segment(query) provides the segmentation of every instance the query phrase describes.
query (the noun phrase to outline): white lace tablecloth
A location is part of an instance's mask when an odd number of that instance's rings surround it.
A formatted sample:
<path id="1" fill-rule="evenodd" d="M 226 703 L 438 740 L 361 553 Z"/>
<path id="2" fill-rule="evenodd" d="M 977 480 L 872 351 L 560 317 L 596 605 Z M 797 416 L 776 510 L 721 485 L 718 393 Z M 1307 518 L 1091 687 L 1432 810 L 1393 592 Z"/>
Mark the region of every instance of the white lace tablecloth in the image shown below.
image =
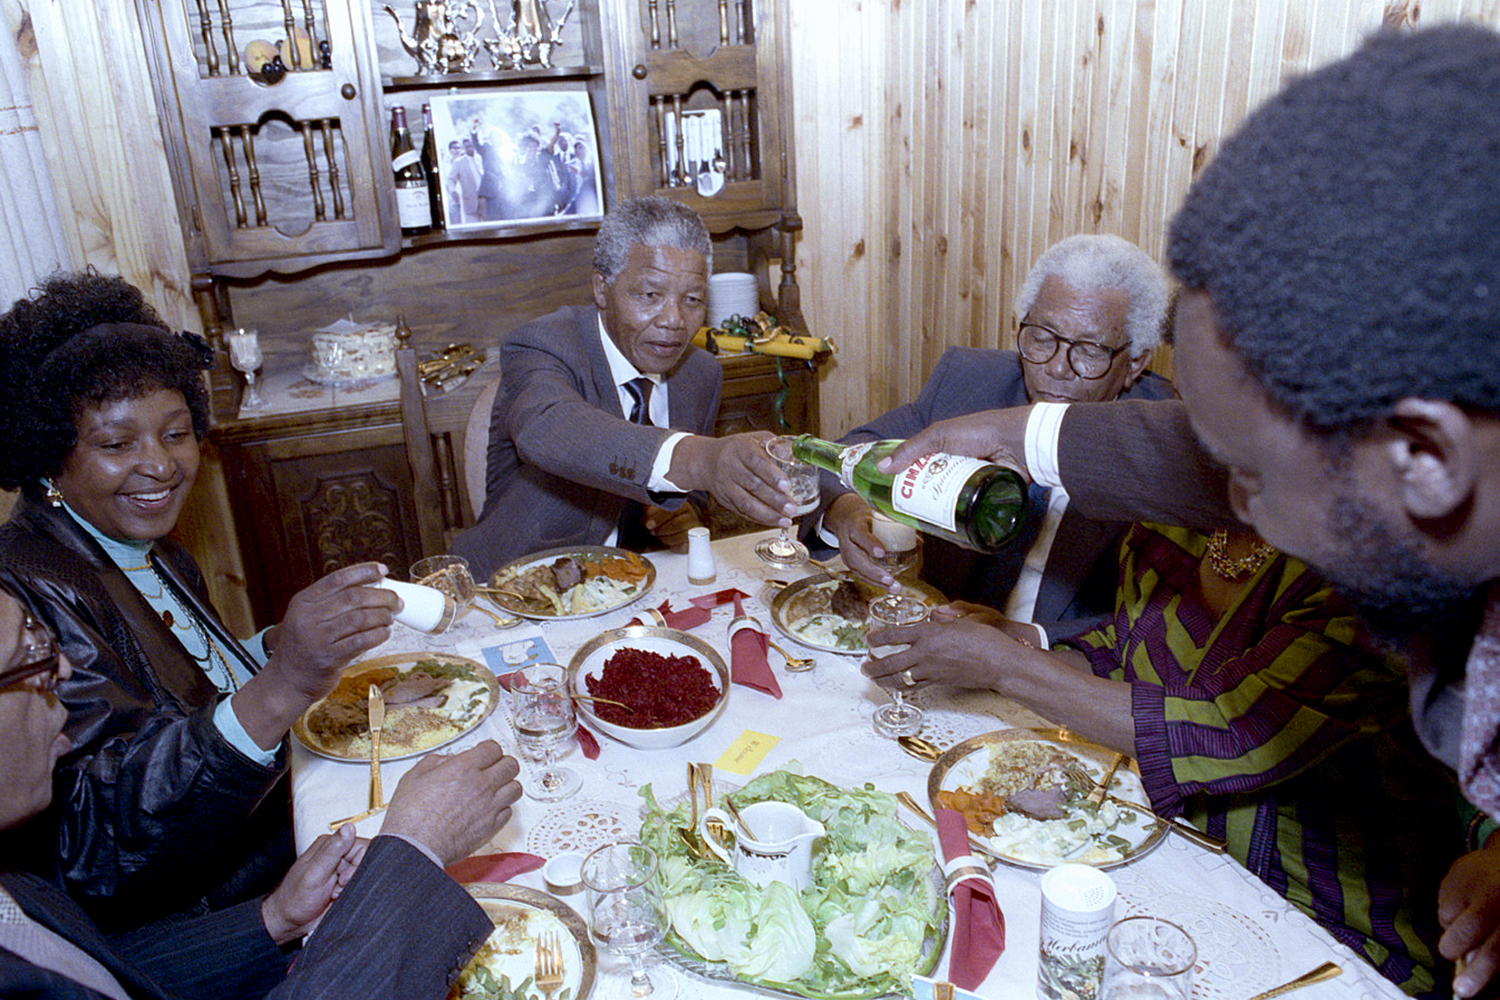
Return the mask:
<path id="1" fill-rule="evenodd" d="M 889 793 L 906 790 L 925 802 L 928 767 L 874 732 L 869 718 L 886 696 L 859 673 L 860 658 L 818 652 L 815 670 L 791 674 L 773 650 L 769 657 L 785 696 L 780 700 L 746 687 L 734 686 L 725 713 L 702 734 L 681 747 L 658 751 L 634 750 L 599 734 L 602 753 L 591 762 L 572 744 L 560 758 L 583 776 L 583 789 L 574 797 L 551 805 L 523 797 L 510 824 L 485 851 L 524 851 L 547 857 L 563 851 L 585 851 L 639 832 L 641 786 L 650 783 L 660 799 L 684 795 L 686 760 L 716 763 L 715 776 L 735 784 L 795 760 L 808 772 L 844 786 L 870 782 Z M 1402 997 L 1399 990 L 1234 861 L 1169 836 L 1151 854 L 1111 872 L 1120 892 L 1115 916 L 1153 914 L 1181 923 L 1199 944 L 1199 966 L 1193 993 L 1196 1000 L 1241 1000 L 1333 959 L 1344 968 L 1343 976 L 1305 991 L 1308 998 Z M 587 619 L 497 630 L 489 617 L 470 609 L 448 633 L 432 637 L 397 625 L 390 641 L 370 655 L 429 650 L 449 651 L 488 663 L 498 674 L 540 640 L 565 667 L 581 644 L 604 631 L 621 627 L 642 609 L 669 599 L 675 611 L 688 607 L 691 597 L 735 586 L 746 593 L 745 611 L 760 618 L 776 641 L 798 655 L 811 652 L 776 633 L 769 616 L 767 578 L 795 579 L 798 571 L 770 571 L 753 555 L 754 534 L 714 542 L 718 579 L 706 587 L 687 584 L 685 556 L 652 554 L 659 575 L 653 590 L 629 608 Z M 1007 926 L 1007 948 L 979 992 L 986 999 L 1034 998 L 1039 917 L 1039 873 L 1001 865 L 994 874 Z M 292 765 L 297 841 L 301 851 L 334 820 L 365 808 L 368 766 L 320 759 L 294 743 Z M 914 699 L 928 712 L 924 735 L 944 747 L 975 734 L 1016 726 L 1046 725 L 1039 717 L 993 694 L 933 689 Z M 747 730 L 767 735 L 777 742 L 749 776 L 726 770 L 719 757 Z M 451 747 L 458 750 L 490 737 L 515 754 L 505 695 L 500 706 L 480 728 Z M 680 999 L 752 996 L 748 989 L 698 979 L 679 971 Z M 727 604 L 693 632 L 729 658 L 726 629 L 733 607 Z M 626 978 L 624 962 L 600 953 L 600 976 Z M 384 786 L 389 792 L 414 761 L 385 764 Z M 518 884 L 545 890 L 539 870 L 515 879 Z M 379 815 L 358 825 L 365 837 L 379 832 Z M 581 912 L 582 894 L 564 898 Z"/>

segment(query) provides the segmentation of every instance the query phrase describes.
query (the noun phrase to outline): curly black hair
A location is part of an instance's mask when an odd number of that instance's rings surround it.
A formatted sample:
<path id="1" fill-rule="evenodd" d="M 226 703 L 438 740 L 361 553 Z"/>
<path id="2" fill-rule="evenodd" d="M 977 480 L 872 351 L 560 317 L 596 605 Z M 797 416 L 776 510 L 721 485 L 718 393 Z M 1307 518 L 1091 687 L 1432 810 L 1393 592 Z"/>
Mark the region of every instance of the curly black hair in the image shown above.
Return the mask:
<path id="1" fill-rule="evenodd" d="M 1316 430 L 1354 432 L 1408 397 L 1442 399 L 1480 411 L 1500 411 L 1500 35 L 1481 27 L 1453 24 L 1413 33 L 1384 32 L 1369 39 L 1351 56 L 1292 83 L 1248 118 L 1191 189 L 1171 225 L 1167 257 L 1182 284 L 1208 292 L 1222 336 L 1278 404 Z"/>
<path id="2" fill-rule="evenodd" d="M 0 467 L 0 488 L 19 489 L 34 498 L 42 493 L 41 478 L 57 475 L 77 442 L 76 421 L 82 411 L 108 402 L 138 398 L 163 389 L 180 391 L 190 408 L 195 433 L 201 441 L 209 426 L 209 399 L 202 373 L 204 362 L 199 346 L 169 329 L 139 290 L 121 278 L 90 271 L 49 277 L 29 298 L 17 300 L 0 319 Z"/>

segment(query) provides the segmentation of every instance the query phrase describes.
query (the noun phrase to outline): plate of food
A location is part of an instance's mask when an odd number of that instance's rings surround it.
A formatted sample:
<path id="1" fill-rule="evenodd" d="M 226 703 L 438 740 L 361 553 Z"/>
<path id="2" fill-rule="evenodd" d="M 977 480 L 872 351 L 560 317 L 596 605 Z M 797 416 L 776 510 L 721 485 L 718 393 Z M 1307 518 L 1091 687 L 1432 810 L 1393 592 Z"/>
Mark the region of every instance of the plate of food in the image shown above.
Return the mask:
<path id="1" fill-rule="evenodd" d="M 739 808 L 770 800 L 792 803 L 827 829 L 814 848 L 812 885 L 798 894 L 780 882 L 756 887 L 718 859 L 706 860 L 693 853 L 677 831 L 690 823 L 687 801 L 668 809 L 658 804 L 649 786 L 640 792 L 646 804 L 640 839 L 658 852 L 670 926 L 658 953 L 691 974 L 772 994 L 823 1000 L 858 1000 L 903 993 L 910 974 L 929 975 L 941 958 L 948 927 L 948 899 L 931 837 L 900 822 L 894 796 L 868 786 L 846 789 L 806 774 L 793 764 L 759 776 L 726 796 Z"/>
<path id="2" fill-rule="evenodd" d="M 495 929 L 458 976 L 447 1000 L 506 1000 L 541 996 L 534 984 L 538 949 L 556 941 L 564 982 L 551 996 L 580 1000 L 590 996 L 596 971 L 596 956 L 585 921 L 567 904 L 545 893 L 501 883 L 477 883 L 466 887 L 493 921 Z"/>
<path id="3" fill-rule="evenodd" d="M 602 546 L 576 546 L 547 550 L 513 560 L 494 571 L 487 586 L 481 588 L 499 607 L 516 615 L 539 620 L 570 620 L 590 617 L 623 608 L 649 591 L 656 580 L 656 567 L 640 554 L 621 548 Z"/>
<path id="4" fill-rule="evenodd" d="M 1087 801 L 1090 792 L 1104 776 L 1115 756 L 1113 751 L 1065 730 L 1012 729 L 980 735 L 960 742 L 943 753 L 929 773 L 928 794 L 935 805 L 958 809 L 965 817 L 971 833 L 988 854 L 1010 864 L 1042 871 L 1068 861 L 1109 868 L 1130 862 L 1155 848 L 1168 833 L 1168 824 L 1153 814 L 1133 761 L 1115 771 L 1103 802 L 1096 805 Z"/>
<path id="5" fill-rule="evenodd" d="M 727 705 L 731 672 L 719 652 L 700 638 L 678 630 L 655 626 L 629 626 L 605 632 L 588 641 L 577 651 L 569 665 L 570 681 L 584 719 L 605 734 L 637 748 L 658 749 L 681 745 L 708 727 Z"/>
<path id="6" fill-rule="evenodd" d="M 308 708 L 292 728 L 297 739 L 313 753 L 335 760 L 368 761 L 370 753 L 370 735 L 368 723 L 369 688 L 372 683 L 380 687 L 386 708 L 381 740 L 381 760 L 396 760 L 421 754 L 454 741 L 480 724 L 496 706 L 499 688 L 494 674 L 481 663 L 448 653 L 395 653 L 352 664 L 331 693 Z"/>
<path id="7" fill-rule="evenodd" d="M 867 652 L 864 637 L 869 600 L 887 593 L 884 588 L 847 573 L 821 573 L 801 579 L 781 589 L 771 600 L 771 618 L 776 627 L 789 638 L 809 648 L 851 655 L 863 655 Z M 920 581 L 903 581 L 903 588 L 932 607 L 947 600 L 939 591 Z"/>

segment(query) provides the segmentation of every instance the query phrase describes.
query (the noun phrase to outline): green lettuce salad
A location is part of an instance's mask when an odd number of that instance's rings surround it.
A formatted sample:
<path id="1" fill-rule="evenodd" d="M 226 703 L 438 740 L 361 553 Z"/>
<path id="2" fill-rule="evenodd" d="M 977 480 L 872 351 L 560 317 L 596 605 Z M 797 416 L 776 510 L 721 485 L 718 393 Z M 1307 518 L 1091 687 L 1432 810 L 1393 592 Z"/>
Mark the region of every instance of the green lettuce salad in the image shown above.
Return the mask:
<path id="1" fill-rule="evenodd" d="M 671 925 L 666 941 L 684 955 L 720 966 L 735 978 L 818 1000 L 850 1000 L 907 991 L 911 974 L 930 972 L 939 959 L 948 906 L 933 880 L 934 858 L 932 839 L 897 822 L 895 797 L 868 786 L 847 790 L 802 773 L 794 765 L 758 777 L 728 796 L 738 808 L 766 800 L 790 802 L 824 825 L 828 833 L 815 847 L 812 885 L 800 893 L 781 883 L 755 887 L 722 861 L 700 859 L 689 850 L 677 830 L 690 826 L 688 802 L 666 812 L 657 802 L 649 785 L 640 790 L 647 806 L 640 839 L 659 854 L 663 894 Z"/>

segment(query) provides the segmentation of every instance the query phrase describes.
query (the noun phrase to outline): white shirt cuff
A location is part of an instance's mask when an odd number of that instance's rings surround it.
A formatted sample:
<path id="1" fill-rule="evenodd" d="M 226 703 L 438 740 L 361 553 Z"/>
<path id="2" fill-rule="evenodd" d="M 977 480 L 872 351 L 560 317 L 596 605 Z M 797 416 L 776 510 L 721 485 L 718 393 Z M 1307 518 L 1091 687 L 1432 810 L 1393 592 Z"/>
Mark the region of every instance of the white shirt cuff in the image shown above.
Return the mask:
<path id="1" fill-rule="evenodd" d="M 262 630 L 251 637 L 243 641 L 242 645 L 260 667 L 264 667 L 268 661 L 269 654 L 264 645 L 264 638 L 269 628 Z"/>
<path id="2" fill-rule="evenodd" d="M 1034 483 L 1046 487 L 1063 487 L 1058 466 L 1058 447 L 1061 424 L 1069 404 L 1065 403 L 1037 402 L 1033 405 L 1026 424 L 1024 442 L 1027 471 Z"/>
<path id="3" fill-rule="evenodd" d="M 648 489 L 654 492 L 670 492 L 687 493 L 665 477 L 669 471 L 676 444 L 685 437 L 689 435 L 685 432 L 675 432 L 661 445 L 653 462 Z"/>
<path id="4" fill-rule="evenodd" d="M 1033 622 L 1032 624 L 1039 634 L 1037 648 L 1043 650 L 1050 650 L 1050 640 L 1046 632 L 1044 627 Z"/>
<path id="5" fill-rule="evenodd" d="M 269 751 L 261 748 L 246 733 L 232 707 L 232 698 L 224 698 L 219 701 L 214 713 L 214 721 L 221 734 L 235 749 L 254 762 L 264 767 L 270 767 L 275 761 L 275 748 Z"/>

